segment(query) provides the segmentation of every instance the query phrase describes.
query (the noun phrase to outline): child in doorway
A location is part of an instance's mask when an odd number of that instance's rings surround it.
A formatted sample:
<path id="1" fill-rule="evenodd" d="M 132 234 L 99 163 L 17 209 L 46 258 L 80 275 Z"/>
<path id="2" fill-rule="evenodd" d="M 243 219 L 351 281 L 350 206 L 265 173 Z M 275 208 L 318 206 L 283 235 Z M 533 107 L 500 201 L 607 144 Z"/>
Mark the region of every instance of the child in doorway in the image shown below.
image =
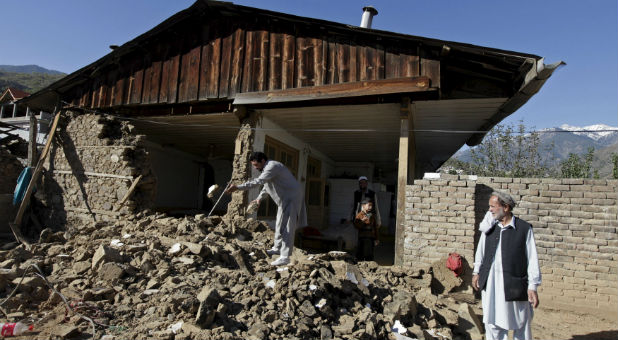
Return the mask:
<path id="1" fill-rule="evenodd" d="M 358 232 L 357 259 L 361 261 L 373 261 L 374 257 L 374 246 L 379 245 L 378 234 L 378 228 L 376 220 L 376 216 L 374 210 L 374 204 L 373 200 L 369 198 L 366 198 L 361 201 L 361 211 L 356 215 L 353 223 Z"/>

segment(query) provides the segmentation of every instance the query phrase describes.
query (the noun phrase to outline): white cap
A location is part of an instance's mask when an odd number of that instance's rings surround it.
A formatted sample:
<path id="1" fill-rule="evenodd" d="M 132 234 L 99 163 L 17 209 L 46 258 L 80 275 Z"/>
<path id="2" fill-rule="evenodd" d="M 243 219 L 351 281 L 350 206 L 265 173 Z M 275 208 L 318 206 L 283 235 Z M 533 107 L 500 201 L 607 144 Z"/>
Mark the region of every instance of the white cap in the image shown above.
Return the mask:
<path id="1" fill-rule="evenodd" d="M 358 182 L 359 181 L 363 180 L 368 181 L 368 178 L 365 176 L 361 176 L 358 178 Z"/>

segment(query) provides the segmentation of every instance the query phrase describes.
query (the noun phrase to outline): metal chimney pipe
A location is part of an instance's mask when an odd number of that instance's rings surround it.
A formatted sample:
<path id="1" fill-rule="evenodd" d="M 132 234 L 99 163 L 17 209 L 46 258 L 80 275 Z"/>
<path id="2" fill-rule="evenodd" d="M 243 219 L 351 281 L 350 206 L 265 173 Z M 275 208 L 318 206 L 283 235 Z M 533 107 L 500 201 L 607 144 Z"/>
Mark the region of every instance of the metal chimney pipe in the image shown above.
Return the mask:
<path id="1" fill-rule="evenodd" d="M 378 11 L 373 7 L 371 6 L 367 6 L 363 8 L 363 13 L 361 21 L 360 27 L 365 28 L 371 28 L 372 24 L 372 20 L 373 16 L 378 15 Z"/>

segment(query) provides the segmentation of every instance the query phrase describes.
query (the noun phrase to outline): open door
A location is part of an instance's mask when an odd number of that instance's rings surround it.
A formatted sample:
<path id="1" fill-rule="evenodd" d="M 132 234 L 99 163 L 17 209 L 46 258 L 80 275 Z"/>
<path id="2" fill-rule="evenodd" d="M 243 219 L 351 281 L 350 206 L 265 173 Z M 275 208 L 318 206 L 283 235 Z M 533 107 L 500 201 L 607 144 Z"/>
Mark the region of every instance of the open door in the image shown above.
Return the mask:
<path id="1" fill-rule="evenodd" d="M 309 156 L 307 160 L 306 183 L 305 197 L 307 209 L 307 221 L 309 225 L 318 228 L 323 226 L 325 217 L 324 204 L 324 190 L 325 182 L 321 175 L 321 161 Z"/>

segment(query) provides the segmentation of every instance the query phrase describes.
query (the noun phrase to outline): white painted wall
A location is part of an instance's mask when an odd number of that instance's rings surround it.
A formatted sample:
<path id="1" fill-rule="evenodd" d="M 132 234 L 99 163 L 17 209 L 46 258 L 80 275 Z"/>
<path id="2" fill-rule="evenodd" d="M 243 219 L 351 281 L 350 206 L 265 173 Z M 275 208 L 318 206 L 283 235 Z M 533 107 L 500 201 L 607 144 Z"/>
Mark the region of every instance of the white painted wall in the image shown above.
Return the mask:
<path id="1" fill-rule="evenodd" d="M 299 151 L 299 155 L 298 174 L 297 179 L 300 183 L 304 194 L 306 183 L 306 176 L 307 158 L 310 156 L 321 161 L 322 165 L 322 177 L 327 178 L 333 174 L 334 170 L 334 161 L 321 152 L 302 140 L 294 136 L 272 121 L 267 118 L 261 118 L 258 122 L 254 137 L 253 147 L 253 151 L 263 151 L 266 135 L 279 141 Z M 259 189 L 253 189 L 249 191 L 249 201 L 254 200 L 259 193 Z M 252 177 L 259 177 L 259 172 L 252 169 Z"/>

